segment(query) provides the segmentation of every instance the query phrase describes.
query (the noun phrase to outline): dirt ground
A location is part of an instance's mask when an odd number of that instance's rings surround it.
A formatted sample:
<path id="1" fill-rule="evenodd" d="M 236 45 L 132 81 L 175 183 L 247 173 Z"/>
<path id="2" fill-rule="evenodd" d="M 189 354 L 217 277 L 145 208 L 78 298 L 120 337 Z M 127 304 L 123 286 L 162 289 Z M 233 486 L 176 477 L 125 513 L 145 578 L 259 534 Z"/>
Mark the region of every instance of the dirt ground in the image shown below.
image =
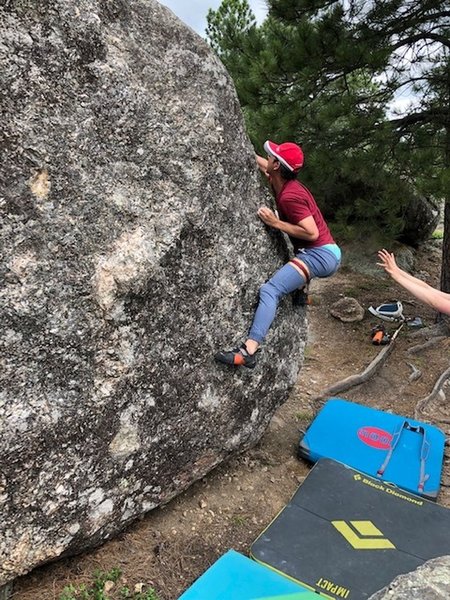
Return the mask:
<path id="1" fill-rule="evenodd" d="M 304 365 L 300 377 L 287 402 L 278 410 L 258 445 L 221 466 L 166 506 L 152 512 L 117 538 L 94 551 L 40 568 L 15 582 L 13 600 L 58 600 L 65 585 L 89 583 L 96 568 L 105 571 L 117 566 L 123 573 L 119 583 L 131 588 L 140 583 L 154 587 L 161 600 L 175 600 L 209 565 L 230 548 L 247 554 L 252 543 L 289 500 L 309 471 L 309 465 L 297 459 L 296 452 L 300 431 L 307 427 L 320 405 L 314 399 L 326 387 L 350 375 L 361 372 L 376 356 L 381 348 L 371 344 L 370 336 L 371 326 L 382 323 L 366 312 L 362 322 L 345 324 L 331 316 L 329 308 L 342 296 L 353 296 L 364 308 L 394 299 L 403 301 L 405 316 L 420 316 L 427 327 L 420 330 L 403 327 L 385 364 L 372 380 L 339 395 L 349 400 L 412 417 L 417 402 L 430 393 L 438 378 L 449 366 L 450 338 L 442 339 L 436 344 L 413 353 L 407 351 L 431 338 L 435 313 L 419 303 L 387 278 L 344 268 L 331 279 L 314 282 L 312 288 L 313 303 L 308 309 L 309 333 Z M 417 258 L 415 271 L 433 285 L 438 285 L 441 247 L 435 242 Z M 445 400 L 439 399 L 426 408 L 426 421 L 440 425 L 449 436 L 450 425 L 438 421 L 450 417 L 450 409 L 444 405 Z M 450 454 L 448 446 L 439 503 L 450 507 Z M 413 378 L 414 368 L 423 374 L 417 379 Z"/>

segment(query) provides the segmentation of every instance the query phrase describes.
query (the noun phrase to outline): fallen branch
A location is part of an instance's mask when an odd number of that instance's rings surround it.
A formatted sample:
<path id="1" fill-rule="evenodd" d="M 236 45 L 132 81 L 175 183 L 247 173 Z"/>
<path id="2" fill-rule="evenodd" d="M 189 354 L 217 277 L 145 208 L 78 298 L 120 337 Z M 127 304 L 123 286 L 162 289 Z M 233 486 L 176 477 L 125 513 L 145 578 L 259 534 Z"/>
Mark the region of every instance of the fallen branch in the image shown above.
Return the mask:
<path id="1" fill-rule="evenodd" d="M 408 355 L 409 354 L 416 354 L 438 344 L 443 340 L 448 339 L 447 336 L 437 336 L 425 342 L 425 343 L 413 346 L 407 350 Z"/>
<path id="2" fill-rule="evenodd" d="M 315 402 L 319 401 L 327 397 L 332 396 L 345 391 L 368 381 L 379 369 L 383 365 L 387 358 L 392 352 L 394 348 L 396 338 L 404 324 L 403 322 L 396 330 L 392 336 L 390 343 L 384 347 L 375 358 L 362 373 L 350 376 L 330 386 L 324 390 L 317 396 L 314 399 Z"/>
<path id="3" fill-rule="evenodd" d="M 434 399 L 442 390 L 443 385 L 450 376 L 450 366 L 442 373 L 436 382 L 430 394 L 426 397 L 420 400 L 416 405 L 414 414 L 416 419 L 420 418 L 426 405 Z M 439 421 L 442 422 L 447 422 L 445 421 Z"/>
<path id="4" fill-rule="evenodd" d="M 407 363 L 407 365 L 411 368 L 412 372 L 408 378 L 408 381 L 411 382 L 415 381 L 421 377 L 422 376 L 422 372 L 421 370 L 416 368 L 412 363 Z"/>

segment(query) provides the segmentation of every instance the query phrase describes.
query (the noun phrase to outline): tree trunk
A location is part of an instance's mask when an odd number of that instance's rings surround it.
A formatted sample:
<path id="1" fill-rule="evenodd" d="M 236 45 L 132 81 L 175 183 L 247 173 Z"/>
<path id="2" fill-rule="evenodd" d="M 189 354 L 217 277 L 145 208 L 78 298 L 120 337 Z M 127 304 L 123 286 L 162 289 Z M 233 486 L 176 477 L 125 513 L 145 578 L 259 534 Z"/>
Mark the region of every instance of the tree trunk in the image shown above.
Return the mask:
<path id="1" fill-rule="evenodd" d="M 450 293 L 450 193 L 447 186 L 445 194 L 444 221 L 444 233 L 442 255 L 441 276 L 440 283 L 442 291 Z M 450 122 L 447 122 L 446 127 L 444 158 L 445 160 L 444 166 L 448 169 L 450 165 Z M 450 325 L 450 316 L 444 316 L 442 320 L 444 321 L 447 326 Z M 450 95 L 450 77 L 449 79 L 449 97 Z"/>
<path id="2" fill-rule="evenodd" d="M 442 255 L 441 278 L 441 290 L 450 293 L 450 199 L 446 199 L 444 213 L 444 233 Z"/>

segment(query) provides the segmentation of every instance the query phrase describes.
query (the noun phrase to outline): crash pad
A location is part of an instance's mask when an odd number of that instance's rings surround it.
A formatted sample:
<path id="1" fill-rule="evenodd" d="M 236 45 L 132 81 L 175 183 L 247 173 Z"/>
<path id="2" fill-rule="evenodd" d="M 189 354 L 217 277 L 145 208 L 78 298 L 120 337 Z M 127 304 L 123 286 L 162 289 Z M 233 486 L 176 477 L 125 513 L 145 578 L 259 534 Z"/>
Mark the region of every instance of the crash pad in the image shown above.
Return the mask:
<path id="1" fill-rule="evenodd" d="M 183 593 L 179 600 L 320 600 L 320 596 L 301 585 L 263 566 L 233 550 L 230 550 L 221 557 Z"/>
<path id="2" fill-rule="evenodd" d="M 445 440 L 445 435 L 438 427 L 398 415 L 375 409 L 339 398 L 331 398 L 325 404 L 299 441 L 298 453 L 299 457 L 315 462 L 321 458 L 330 458 L 396 485 L 410 492 L 424 496 L 430 499 L 436 499 L 439 489 L 442 470 Z"/>
<path id="3" fill-rule="evenodd" d="M 314 466 L 289 503 L 252 545 L 251 556 L 259 562 L 332 599 L 365 600 L 392 581 L 397 575 L 411 571 L 431 558 L 450 554 L 450 510 L 330 459 L 321 459 Z"/>

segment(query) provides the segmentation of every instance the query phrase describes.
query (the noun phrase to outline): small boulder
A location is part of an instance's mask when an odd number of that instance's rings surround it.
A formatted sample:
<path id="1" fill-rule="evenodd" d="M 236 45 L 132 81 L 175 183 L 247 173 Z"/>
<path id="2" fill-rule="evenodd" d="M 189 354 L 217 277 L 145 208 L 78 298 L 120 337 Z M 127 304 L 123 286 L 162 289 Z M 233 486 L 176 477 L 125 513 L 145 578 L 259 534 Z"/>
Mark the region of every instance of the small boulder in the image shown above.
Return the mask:
<path id="1" fill-rule="evenodd" d="M 361 321 L 364 317 L 364 309 L 357 300 L 351 297 L 344 297 L 334 303 L 330 309 L 330 313 L 336 318 L 344 322 L 352 322 Z"/>
<path id="2" fill-rule="evenodd" d="M 389 585 L 378 592 L 371 596 L 369 600 L 447 600 L 450 596 L 450 556 L 445 556 L 430 560 L 413 571 L 399 576 Z"/>

